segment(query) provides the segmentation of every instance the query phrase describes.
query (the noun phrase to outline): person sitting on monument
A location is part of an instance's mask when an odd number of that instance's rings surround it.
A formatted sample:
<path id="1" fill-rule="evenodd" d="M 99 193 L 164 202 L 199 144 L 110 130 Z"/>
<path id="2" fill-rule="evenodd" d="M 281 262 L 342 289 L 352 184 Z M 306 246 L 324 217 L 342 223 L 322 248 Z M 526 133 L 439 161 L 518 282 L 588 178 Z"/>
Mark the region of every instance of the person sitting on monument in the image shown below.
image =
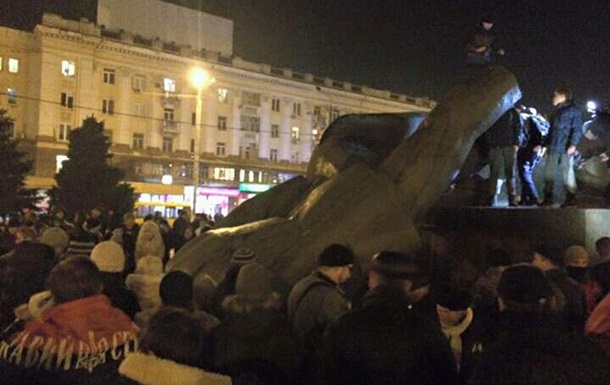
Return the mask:
<path id="1" fill-rule="evenodd" d="M 504 56 L 505 52 L 503 48 L 499 46 L 496 33 L 492 29 L 494 25 L 491 17 L 484 17 L 481 21 L 474 29 L 466 46 L 466 62 L 468 65 L 473 67 L 486 65 L 491 63 L 499 56 Z"/>

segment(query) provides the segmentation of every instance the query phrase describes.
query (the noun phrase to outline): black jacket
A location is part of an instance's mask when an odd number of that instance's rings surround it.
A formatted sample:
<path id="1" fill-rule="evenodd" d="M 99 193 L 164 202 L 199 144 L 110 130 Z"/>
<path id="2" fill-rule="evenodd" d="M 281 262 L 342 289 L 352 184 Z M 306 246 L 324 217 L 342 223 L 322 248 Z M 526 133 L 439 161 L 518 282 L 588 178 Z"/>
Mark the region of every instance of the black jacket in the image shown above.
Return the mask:
<path id="1" fill-rule="evenodd" d="M 361 309 L 346 314 L 331 323 L 325 333 L 325 351 L 326 377 L 328 384 L 381 384 L 385 385 L 400 384 L 457 384 L 456 369 L 448 343 L 438 325 L 411 309 L 403 293 L 399 290 L 384 286 L 380 286 L 368 292 Z"/>
<path id="2" fill-rule="evenodd" d="M 484 135 L 484 141 L 488 148 L 515 146 L 521 146 L 524 142 L 526 137 L 523 124 L 519 113 L 513 108 L 511 108 L 496 121 L 488 130 Z"/>
<path id="3" fill-rule="evenodd" d="M 519 385 L 539 384 L 552 385 L 599 385 L 610 384 L 610 364 L 600 351 L 582 336 L 571 332 L 556 318 L 548 314 L 527 314 L 508 312 L 503 312 L 498 326 L 499 334 L 492 344 L 482 347 L 481 363 L 477 368 L 470 384 Z"/>
<path id="4" fill-rule="evenodd" d="M 583 134 L 582 129 L 583 124 L 581 112 L 573 103 L 568 102 L 560 104 L 556 107 L 551 117 L 549 134 L 546 140 L 546 144 L 550 151 L 564 153 L 569 146 L 578 146 Z"/>

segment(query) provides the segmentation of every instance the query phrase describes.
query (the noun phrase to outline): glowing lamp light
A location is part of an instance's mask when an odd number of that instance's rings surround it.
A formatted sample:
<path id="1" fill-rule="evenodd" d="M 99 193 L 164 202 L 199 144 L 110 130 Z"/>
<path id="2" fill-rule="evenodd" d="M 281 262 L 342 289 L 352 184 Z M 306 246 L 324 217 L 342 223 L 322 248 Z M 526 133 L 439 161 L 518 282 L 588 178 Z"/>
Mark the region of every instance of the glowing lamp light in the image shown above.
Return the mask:
<path id="1" fill-rule="evenodd" d="M 593 111 L 597 110 L 597 104 L 593 101 L 588 101 L 586 105 L 588 111 Z"/>
<path id="2" fill-rule="evenodd" d="M 194 88 L 199 89 L 203 88 L 208 85 L 214 82 L 215 78 L 211 77 L 208 72 L 200 68 L 193 68 L 190 73 L 189 77 L 191 83 Z"/>
<path id="3" fill-rule="evenodd" d="M 173 183 L 173 179 L 172 175 L 166 175 L 168 174 L 164 175 L 163 174 L 161 181 L 163 185 L 171 185 Z"/>

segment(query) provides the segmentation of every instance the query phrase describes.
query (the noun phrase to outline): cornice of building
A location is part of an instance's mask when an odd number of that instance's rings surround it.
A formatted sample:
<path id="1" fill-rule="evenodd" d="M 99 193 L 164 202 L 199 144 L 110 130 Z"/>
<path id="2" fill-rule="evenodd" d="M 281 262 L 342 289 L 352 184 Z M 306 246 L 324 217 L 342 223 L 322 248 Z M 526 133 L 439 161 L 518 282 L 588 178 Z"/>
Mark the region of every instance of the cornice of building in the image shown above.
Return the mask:
<path id="1" fill-rule="evenodd" d="M 201 61 L 208 63 L 215 71 L 237 77 L 307 91 L 316 90 L 343 96 L 374 98 L 399 104 L 406 104 L 424 111 L 435 108 L 436 102 L 426 97 L 412 97 L 387 90 L 381 90 L 323 77 L 318 77 L 311 74 L 298 72 L 285 68 L 277 68 L 267 64 L 249 62 L 237 56 L 224 56 L 217 52 L 193 50 L 189 45 L 177 45 L 173 42 L 162 41 L 158 38 L 149 38 L 138 36 L 122 30 L 116 31 L 107 30 L 84 18 L 79 21 L 67 20 L 57 15 L 45 13 L 41 24 L 36 27 L 35 32 L 44 36 L 94 46 L 98 49 L 173 64 L 189 66 Z"/>

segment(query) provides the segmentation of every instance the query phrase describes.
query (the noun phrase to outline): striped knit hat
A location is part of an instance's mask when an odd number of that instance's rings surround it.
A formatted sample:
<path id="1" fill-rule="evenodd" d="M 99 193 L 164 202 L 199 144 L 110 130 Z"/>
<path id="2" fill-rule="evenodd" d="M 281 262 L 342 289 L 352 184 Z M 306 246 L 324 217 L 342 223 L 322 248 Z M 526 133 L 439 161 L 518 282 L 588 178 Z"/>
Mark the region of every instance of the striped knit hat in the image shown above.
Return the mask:
<path id="1" fill-rule="evenodd" d="M 231 260 L 232 263 L 239 264 L 247 264 L 254 261 L 256 259 L 256 255 L 251 249 L 247 248 L 243 247 L 245 248 L 240 248 L 235 251 L 232 255 Z"/>

